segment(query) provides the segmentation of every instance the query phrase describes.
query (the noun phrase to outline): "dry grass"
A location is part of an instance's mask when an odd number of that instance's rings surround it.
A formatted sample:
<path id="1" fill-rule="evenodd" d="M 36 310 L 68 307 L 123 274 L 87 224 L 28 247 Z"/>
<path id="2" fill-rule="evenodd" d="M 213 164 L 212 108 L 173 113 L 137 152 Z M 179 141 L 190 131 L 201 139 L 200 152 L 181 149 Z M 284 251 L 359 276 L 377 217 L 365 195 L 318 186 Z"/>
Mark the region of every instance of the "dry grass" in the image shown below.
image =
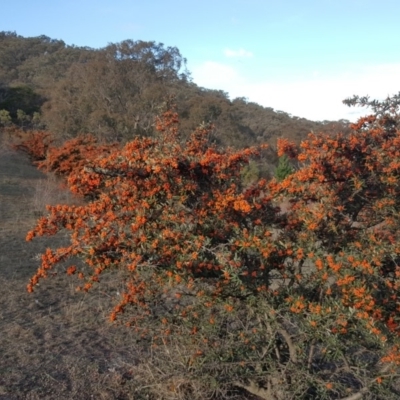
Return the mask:
<path id="1" fill-rule="evenodd" d="M 120 284 L 109 277 L 107 284 L 87 295 L 75 292 L 75 284 L 61 270 L 43 282 L 35 293 L 27 294 L 25 287 L 38 265 L 37 255 L 47 247 L 52 247 L 65 241 L 64 237 L 40 238 L 29 243 L 25 241 L 26 232 L 32 228 L 38 216 L 45 211 L 45 203 L 72 202 L 73 198 L 65 191 L 61 190 L 55 177 L 47 177 L 30 165 L 26 157 L 10 150 L 4 140 L 0 145 L 0 283 L 1 287 L 0 302 L 0 400 L 28 399 L 32 400 L 59 399 L 140 399 L 132 370 L 138 362 L 146 357 L 143 346 L 137 344 L 126 327 L 109 325 L 106 319 L 111 307 L 116 303 L 116 287 Z"/>

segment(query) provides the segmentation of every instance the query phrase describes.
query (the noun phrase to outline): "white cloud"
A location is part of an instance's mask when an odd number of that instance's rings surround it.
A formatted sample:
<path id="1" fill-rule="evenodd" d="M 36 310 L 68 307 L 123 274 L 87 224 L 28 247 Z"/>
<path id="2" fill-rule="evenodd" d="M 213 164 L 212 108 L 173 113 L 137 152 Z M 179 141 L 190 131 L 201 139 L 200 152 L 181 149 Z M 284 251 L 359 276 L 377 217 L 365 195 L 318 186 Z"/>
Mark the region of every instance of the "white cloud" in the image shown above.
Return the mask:
<path id="1" fill-rule="evenodd" d="M 238 80 L 240 80 L 238 72 L 232 67 L 228 65 L 211 61 L 207 61 L 200 65 L 193 67 L 191 71 L 194 82 L 200 86 L 211 89 L 219 89 L 224 90 L 224 87 L 233 87 Z"/>
<path id="2" fill-rule="evenodd" d="M 370 110 L 362 108 L 349 108 L 342 103 L 343 99 L 350 97 L 356 94 L 361 96 L 368 95 L 373 99 L 383 99 L 400 91 L 400 64 L 391 64 L 348 68 L 346 72 L 343 71 L 328 75 L 321 70 L 316 74 L 303 80 L 299 78 L 294 81 L 286 82 L 279 78 L 271 78 L 254 82 L 250 69 L 248 74 L 239 73 L 238 69 L 226 64 L 218 63 L 209 61 L 194 68 L 192 74 L 194 82 L 203 87 L 222 90 L 228 92 L 231 99 L 238 97 L 245 97 L 264 106 L 287 112 L 292 115 L 313 120 L 330 120 L 347 119 L 354 122 L 359 117 L 367 114 Z"/>
<path id="3" fill-rule="evenodd" d="M 239 57 L 243 58 L 244 57 L 246 58 L 253 57 L 253 53 L 242 48 L 241 48 L 238 50 L 232 50 L 228 48 L 227 47 L 224 51 L 225 56 L 228 57 Z"/>

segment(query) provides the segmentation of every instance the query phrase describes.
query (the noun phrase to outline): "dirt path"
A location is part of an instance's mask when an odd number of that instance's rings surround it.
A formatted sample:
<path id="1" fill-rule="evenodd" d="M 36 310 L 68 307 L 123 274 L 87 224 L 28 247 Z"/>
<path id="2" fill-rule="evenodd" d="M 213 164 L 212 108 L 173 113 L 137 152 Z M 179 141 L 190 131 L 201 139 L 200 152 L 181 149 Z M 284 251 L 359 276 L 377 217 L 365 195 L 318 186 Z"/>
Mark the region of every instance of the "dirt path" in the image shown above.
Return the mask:
<path id="1" fill-rule="evenodd" d="M 47 177 L 30 164 L 26 156 L 9 151 L 3 144 L 0 148 L 0 282 L 1 286 L 0 301 L 0 400 L 30 399 L 34 400 L 79 399 L 133 399 L 135 389 L 129 368 L 138 360 L 137 347 L 127 328 L 110 325 L 107 321 L 108 312 L 118 299 L 110 287 L 109 292 L 99 291 L 84 295 L 75 291 L 76 282 L 69 279 L 60 271 L 57 275 L 44 281 L 33 294 L 27 294 L 25 287 L 38 265 L 37 255 L 47 247 L 61 244 L 67 238 L 40 238 L 29 243 L 25 241 L 26 232 L 33 227 L 46 202 L 57 202 L 72 201 L 67 191 L 61 190 L 57 182 Z"/>

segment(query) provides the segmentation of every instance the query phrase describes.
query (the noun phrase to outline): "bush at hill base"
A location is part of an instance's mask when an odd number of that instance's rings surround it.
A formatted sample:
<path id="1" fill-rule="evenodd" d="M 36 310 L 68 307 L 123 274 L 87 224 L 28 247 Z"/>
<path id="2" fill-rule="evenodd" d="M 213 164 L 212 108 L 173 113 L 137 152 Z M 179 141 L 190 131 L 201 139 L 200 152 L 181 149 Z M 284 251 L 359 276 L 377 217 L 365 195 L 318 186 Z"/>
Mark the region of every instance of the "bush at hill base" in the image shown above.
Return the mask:
<path id="1" fill-rule="evenodd" d="M 157 121 L 158 139 L 137 138 L 121 148 L 111 146 L 107 154 L 97 151 L 95 143 L 85 154 L 87 162 L 78 168 L 64 166 L 71 191 L 89 199 L 84 206 L 49 205 L 47 216 L 40 219 L 26 239 L 68 230 L 71 244 L 66 248 L 48 249 L 42 256 L 42 263 L 28 285 L 29 293 L 59 262 L 78 256 L 86 263 L 82 269 L 71 264 L 65 271 L 80 281 L 79 290 L 88 291 L 94 285 L 101 285 L 103 274 L 117 274 L 126 280 L 126 289 L 110 314 L 110 320 L 124 323 L 136 332 L 139 340 L 153 349 L 148 373 L 138 369 L 136 377 L 152 398 L 244 398 L 249 393 L 264 399 L 321 399 L 396 398 L 400 357 L 399 321 L 400 247 L 399 210 L 400 134 L 392 114 L 365 117 L 353 125 L 351 134 L 312 134 L 297 148 L 286 140 L 279 140 L 278 153 L 298 160 L 300 168 L 281 181 L 260 180 L 250 187 L 243 188 L 240 172 L 264 146 L 237 151 L 215 148 L 208 142 L 209 126 L 199 127 L 185 144 L 180 141 L 177 114 L 168 110 Z M 56 158 L 65 159 L 71 144 L 67 142 Z M 279 206 L 282 201 L 291 205 L 283 212 Z"/>

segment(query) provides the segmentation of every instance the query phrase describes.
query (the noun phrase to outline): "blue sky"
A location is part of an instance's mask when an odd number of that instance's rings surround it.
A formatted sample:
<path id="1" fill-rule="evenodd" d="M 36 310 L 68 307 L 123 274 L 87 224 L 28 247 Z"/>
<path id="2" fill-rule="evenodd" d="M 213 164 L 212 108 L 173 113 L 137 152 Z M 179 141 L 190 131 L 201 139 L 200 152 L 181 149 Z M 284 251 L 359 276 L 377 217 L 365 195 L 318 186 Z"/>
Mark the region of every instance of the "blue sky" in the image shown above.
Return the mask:
<path id="1" fill-rule="evenodd" d="M 204 87 L 225 90 L 232 98 L 245 97 L 264 106 L 284 111 L 296 116 L 317 120 L 349 119 L 353 121 L 367 111 L 345 107 L 340 101 L 355 94 L 381 98 L 400 92 L 400 0 L 392 0 L 170 0 L 14 0 L 2 3 L 1 31 L 14 31 L 25 37 L 43 34 L 55 39 L 62 39 L 68 44 L 98 48 L 127 39 L 160 41 L 167 46 L 176 46 L 187 60 L 194 82 Z"/>

